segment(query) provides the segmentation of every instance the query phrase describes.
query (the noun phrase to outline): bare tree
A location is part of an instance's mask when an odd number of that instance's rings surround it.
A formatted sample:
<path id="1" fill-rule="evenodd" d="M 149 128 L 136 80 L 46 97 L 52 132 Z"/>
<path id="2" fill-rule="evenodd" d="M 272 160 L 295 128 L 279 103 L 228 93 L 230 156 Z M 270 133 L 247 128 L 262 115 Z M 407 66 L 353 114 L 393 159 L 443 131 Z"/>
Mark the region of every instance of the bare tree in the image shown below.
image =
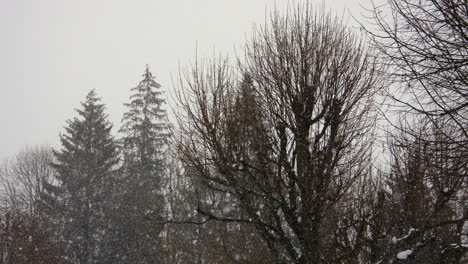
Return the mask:
<path id="1" fill-rule="evenodd" d="M 0 264 L 15 264 L 19 263 L 30 264 L 60 264 L 69 262 L 63 259 L 61 249 L 53 241 L 50 234 L 44 231 L 40 226 L 39 219 L 27 214 L 16 212 L 9 212 L 5 213 L 0 213 Z"/>
<path id="2" fill-rule="evenodd" d="M 404 259 L 409 263 L 457 263 L 468 250 L 465 243 L 468 234 L 466 228 L 468 213 L 466 209 L 468 180 L 466 176 L 468 166 L 461 153 L 461 149 L 448 145 L 445 137 L 450 131 L 439 132 L 439 128 L 454 129 L 439 123 L 437 127 L 430 121 L 424 118 L 413 125 L 415 131 L 419 131 L 418 135 L 410 135 L 401 130 L 390 136 L 390 167 L 381 182 L 377 196 L 373 205 L 372 218 L 368 219 L 371 254 L 369 263 L 393 263 L 399 259 Z"/>
<path id="3" fill-rule="evenodd" d="M 167 185 L 166 198 L 168 210 L 166 218 L 171 220 L 165 222 L 165 228 L 162 234 L 163 240 L 163 247 L 161 263 L 224 263 L 228 264 L 241 263 L 273 263 L 265 244 L 255 231 L 255 227 L 250 224 L 218 221 L 207 221 L 196 212 L 199 202 L 211 200 L 215 203 L 229 205 L 230 197 L 222 197 L 225 199 L 214 199 L 216 192 L 208 188 L 197 177 L 184 177 L 184 174 L 191 173 L 190 168 L 184 169 L 178 161 L 171 159 L 170 172 L 171 177 Z M 225 208 L 226 212 L 233 209 Z M 257 252 L 264 252 L 262 255 Z"/>
<path id="4" fill-rule="evenodd" d="M 50 148 L 45 146 L 38 147 L 27 147 L 22 150 L 11 160 L 5 160 L 0 169 L 0 178 L 2 182 L 4 204 L 11 211 L 18 211 L 37 216 L 37 203 L 41 198 L 41 193 L 43 193 L 43 182 L 49 182 L 52 178 L 52 171 L 50 164 L 52 161 L 52 154 Z"/>
<path id="5" fill-rule="evenodd" d="M 241 62 L 241 75 L 229 68 L 227 60 L 212 61 L 207 64 L 196 63 L 179 83 L 182 89 L 179 99 L 183 112 L 179 117 L 179 149 L 182 160 L 191 170 L 191 174 L 214 192 L 213 197 L 200 199 L 196 210 L 208 220 L 249 224 L 254 226 L 278 263 L 348 263 L 349 250 L 333 251 L 339 255 L 328 258 L 336 244 L 323 242 L 334 237 L 334 232 L 342 222 L 330 220 L 344 217 L 341 209 L 349 204 L 350 193 L 357 182 L 368 174 L 373 123 L 373 97 L 378 89 L 380 80 L 371 51 L 356 34 L 349 31 L 338 19 L 312 12 L 310 6 L 300 6 L 281 16 L 274 12 L 269 23 L 256 31 L 245 49 L 245 58 Z M 351 234 L 347 242 L 356 243 Z M 220 203 L 223 199 L 229 203 Z"/>
<path id="6" fill-rule="evenodd" d="M 367 27 L 370 36 L 382 56 L 382 61 L 389 66 L 388 78 L 397 83 L 389 91 L 390 96 L 403 107 L 401 114 L 423 114 L 436 125 L 440 124 L 439 119 L 445 119 L 449 121 L 441 122 L 446 126 L 453 126 L 457 132 L 445 136 L 449 143 L 455 142 L 461 147 L 466 148 L 468 141 L 468 82 L 468 3 L 463 0 L 426 0 L 422 1 L 408 0 L 388 0 L 386 5 L 376 6 L 370 11 L 377 30 Z M 418 133 L 406 127 L 413 135 Z M 445 130 L 439 127 L 439 134 Z"/>
<path id="7" fill-rule="evenodd" d="M 377 30 L 367 27 L 368 33 L 381 54 L 380 61 L 387 66 L 386 76 L 390 83 L 387 93 L 397 107 L 390 108 L 398 113 L 390 145 L 392 159 L 386 186 L 381 190 L 388 195 L 387 199 L 381 199 L 379 221 L 382 229 L 371 228 L 373 236 L 388 240 L 384 234 L 393 234 L 395 242 L 382 247 L 376 251 L 385 252 L 384 257 L 379 260 L 383 263 L 394 261 L 398 250 L 410 250 L 408 257 L 416 263 L 455 263 L 465 251 L 462 241 L 466 238 L 466 196 L 468 147 L 468 95 L 467 91 L 468 61 L 468 6 L 466 1 L 452 0 L 388 0 L 386 5 L 376 6 L 370 11 Z"/>

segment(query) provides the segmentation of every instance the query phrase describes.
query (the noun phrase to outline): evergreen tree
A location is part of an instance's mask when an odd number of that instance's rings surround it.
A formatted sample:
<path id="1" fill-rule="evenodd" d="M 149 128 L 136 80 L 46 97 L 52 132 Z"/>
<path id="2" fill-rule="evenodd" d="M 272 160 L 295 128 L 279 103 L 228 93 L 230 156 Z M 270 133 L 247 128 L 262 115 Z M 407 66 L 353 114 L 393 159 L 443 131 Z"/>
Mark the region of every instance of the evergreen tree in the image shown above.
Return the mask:
<path id="1" fill-rule="evenodd" d="M 49 213 L 55 216 L 59 238 L 64 246 L 66 256 L 72 263 L 109 263 L 106 259 L 107 252 L 106 237 L 110 227 L 108 213 L 112 207 L 110 203 L 118 158 L 116 143 L 110 133 L 112 126 L 108 121 L 104 111 L 105 107 L 101 102 L 93 89 L 86 97 L 81 109 L 77 110 L 80 117 L 68 121 L 65 134 L 60 136 L 62 147 L 61 151 L 54 151 L 56 162 L 52 165 L 56 172 L 57 185 L 48 184 L 46 188 L 49 194 L 47 199 L 43 199 L 49 206 Z"/>
<path id="2" fill-rule="evenodd" d="M 120 130 L 123 134 L 124 166 L 130 173 L 158 175 L 164 166 L 164 154 L 167 147 L 168 128 L 169 126 L 167 117 L 167 113 L 163 106 L 166 102 L 162 97 L 161 85 L 155 81 L 147 65 L 143 80 L 138 85 L 130 90 L 134 93 L 130 97 L 130 103 L 124 105 L 129 108 L 122 120 L 123 124 Z"/>
<path id="3" fill-rule="evenodd" d="M 162 227 L 155 224 L 155 220 L 160 217 L 164 208 L 164 200 L 161 194 L 162 179 L 165 173 L 165 154 L 167 150 L 168 124 L 167 114 L 163 107 L 165 101 L 162 97 L 161 85 L 156 82 L 147 66 L 143 79 L 138 85 L 130 90 L 134 93 L 130 96 L 130 103 L 125 104 L 129 109 L 124 115 L 120 132 L 123 134 L 122 143 L 122 148 L 124 156 L 123 169 L 122 198 L 121 231 L 119 235 L 124 242 L 120 252 L 124 254 L 123 258 L 125 263 L 154 263 L 158 258 L 158 238 Z"/>

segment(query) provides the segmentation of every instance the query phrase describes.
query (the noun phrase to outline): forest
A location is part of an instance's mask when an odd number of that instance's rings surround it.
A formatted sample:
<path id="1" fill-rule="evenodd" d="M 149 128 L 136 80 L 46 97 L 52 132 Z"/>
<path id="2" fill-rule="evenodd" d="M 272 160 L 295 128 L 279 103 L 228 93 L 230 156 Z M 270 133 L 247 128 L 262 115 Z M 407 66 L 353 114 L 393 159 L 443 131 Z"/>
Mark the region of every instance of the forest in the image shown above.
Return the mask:
<path id="1" fill-rule="evenodd" d="M 125 113 L 115 132 L 96 89 L 77 101 L 76 114 L 66 122 L 60 135 L 60 147 L 29 146 L 0 163 L 0 264 L 90 264 L 149 263 L 182 264 L 246 263 L 313 264 L 468 263 L 468 4 L 466 0 L 388 0 L 384 6 L 375 5 L 366 10 L 370 23 L 362 24 L 360 30 L 352 29 L 338 16 L 311 4 L 291 4 L 286 13 L 275 10 L 267 14 L 263 25 L 257 26 L 244 45 L 240 55 L 196 58 L 194 63 L 181 68 L 174 84 L 174 104 L 169 107 L 166 92 L 169 88 L 159 84 L 147 64 L 140 82 L 130 90 Z"/>

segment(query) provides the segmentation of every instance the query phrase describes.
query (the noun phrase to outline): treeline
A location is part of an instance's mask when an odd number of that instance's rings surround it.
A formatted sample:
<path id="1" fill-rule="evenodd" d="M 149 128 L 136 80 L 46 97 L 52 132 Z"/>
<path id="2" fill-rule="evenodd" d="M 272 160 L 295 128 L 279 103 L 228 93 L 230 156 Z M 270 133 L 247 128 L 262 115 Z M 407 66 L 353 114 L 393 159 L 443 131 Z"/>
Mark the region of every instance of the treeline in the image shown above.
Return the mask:
<path id="1" fill-rule="evenodd" d="M 133 90 L 117 136 L 113 135 L 104 107 L 94 90 L 87 95 L 75 117 L 69 120 L 60 136 L 61 148 L 52 150 L 46 147 L 28 148 L 1 165 L 0 172 L 3 188 L 0 218 L 0 263 L 360 263 L 463 263 L 467 260 L 468 240 L 467 210 L 468 128 L 467 72 L 468 68 L 468 8 L 466 1 L 454 0 L 389 0 L 387 6 L 369 9 L 373 25 L 364 29 L 366 36 L 349 29 L 342 20 L 306 5 L 293 6 L 284 16 L 274 11 L 266 24 L 257 28 L 234 65 L 226 58 L 199 60 L 183 71 L 177 83 L 176 125 L 168 121 L 162 89 L 147 67 L 141 82 Z"/>

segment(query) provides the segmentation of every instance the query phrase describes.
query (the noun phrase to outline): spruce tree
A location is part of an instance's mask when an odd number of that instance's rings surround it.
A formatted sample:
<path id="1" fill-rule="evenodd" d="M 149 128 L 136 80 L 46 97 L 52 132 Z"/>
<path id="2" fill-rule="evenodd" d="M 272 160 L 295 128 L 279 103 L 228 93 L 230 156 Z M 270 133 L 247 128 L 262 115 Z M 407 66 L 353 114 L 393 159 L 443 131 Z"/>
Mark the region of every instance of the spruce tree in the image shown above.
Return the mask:
<path id="1" fill-rule="evenodd" d="M 60 239 L 63 244 L 66 256 L 72 263 L 111 263 L 106 260 L 107 250 L 106 237 L 110 228 L 108 213 L 111 209 L 111 196 L 116 174 L 115 168 L 118 164 L 117 144 L 111 134 L 111 126 L 104 112 L 105 108 L 93 89 L 86 97 L 81 109 L 77 109 L 79 116 L 67 122 L 66 133 L 60 136 L 62 149 L 54 152 L 56 160 L 52 165 L 56 173 L 57 185 L 48 184 L 46 188 L 49 192 L 48 199 L 44 199 L 49 205 L 49 213 L 55 217 Z"/>
<path id="2" fill-rule="evenodd" d="M 129 109 L 124 115 L 120 132 L 124 135 L 122 139 L 124 155 L 124 165 L 127 171 L 140 174 L 150 174 L 155 175 L 159 173 L 164 166 L 164 155 L 167 147 L 168 127 L 169 127 L 166 110 L 164 108 L 165 101 L 162 97 L 163 92 L 160 84 L 155 81 L 147 65 L 143 80 L 135 87 L 130 90 L 134 93 L 130 97 L 130 102 L 124 105 Z"/>
<path id="3" fill-rule="evenodd" d="M 120 131 L 123 135 L 122 142 L 122 149 L 124 157 L 123 164 L 122 201 L 121 206 L 122 212 L 121 231 L 119 235 L 125 240 L 124 246 L 120 252 L 124 252 L 125 263 L 153 263 L 158 260 L 158 238 L 162 227 L 155 224 L 156 220 L 161 217 L 164 207 L 164 200 L 161 194 L 162 188 L 162 180 L 165 174 L 165 156 L 167 149 L 167 142 L 169 125 L 162 95 L 161 85 L 156 82 L 147 65 L 143 80 L 135 87 L 130 90 L 134 93 L 130 96 L 130 103 L 125 104 L 129 109 L 124 115 Z"/>

